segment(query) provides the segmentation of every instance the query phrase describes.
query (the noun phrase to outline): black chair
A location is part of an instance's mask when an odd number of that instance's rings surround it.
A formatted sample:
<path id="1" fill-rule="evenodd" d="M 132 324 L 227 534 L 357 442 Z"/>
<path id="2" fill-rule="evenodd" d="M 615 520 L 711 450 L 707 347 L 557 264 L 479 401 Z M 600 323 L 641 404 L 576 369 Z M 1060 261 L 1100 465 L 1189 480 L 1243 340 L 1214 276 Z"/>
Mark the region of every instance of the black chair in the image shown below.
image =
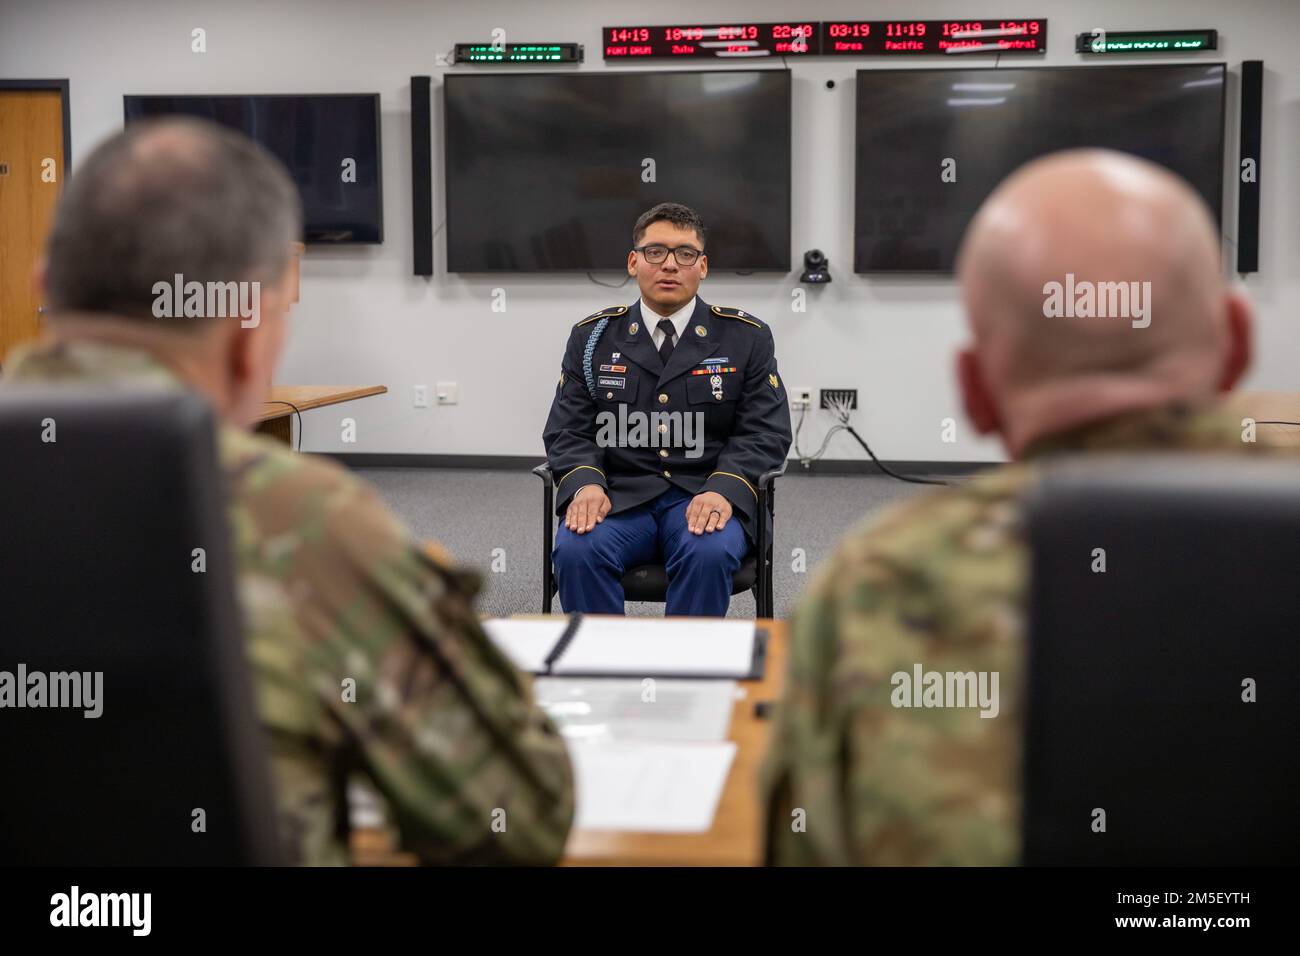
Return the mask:
<path id="1" fill-rule="evenodd" d="M 768 521 L 757 521 L 755 544 L 733 577 L 732 595 L 749 590 L 754 592 L 757 618 L 773 617 L 773 586 L 774 490 L 775 480 L 786 472 L 786 462 L 779 467 L 764 473 L 758 478 L 757 493 L 759 514 L 767 514 Z M 542 609 L 544 613 L 551 613 L 553 598 L 557 591 L 551 556 L 553 550 L 555 511 L 553 474 L 546 463 L 531 469 L 543 482 L 543 586 Z M 626 601 L 661 602 L 666 600 L 668 581 L 667 572 L 662 564 L 646 564 L 628 568 L 622 580 Z M 763 556 L 761 569 L 758 558 L 759 554 Z"/>
<path id="2" fill-rule="evenodd" d="M 5 595 L 0 671 L 40 673 L 70 702 L 74 689 L 95 695 L 94 673 L 103 674 L 94 705 L 0 710 L 0 761 L 8 782 L 0 799 L 0 860 L 13 864 L 92 865 L 220 865 L 280 863 L 270 777 L 238 615 L 226 509 L 211 414 L 201 399 L 185 393 L 80 391 L 12 385 L 0 392 L 0 575 Z M 84 684 L 55 674 L 91 676 Z"/>
<path id="3" fill-rule="evenodd" d="M 1023 859 L 1026 864 L 1208 865 L 1300 863 L 1300 818 L 1294 805 L 1300 782 L 1300 607 L 1300 465 L 1290 461 L 1167 455 L 1072 459 L 1051 468 L 1028 502 L 1028 532 L 1032 555 L 1023 817 Z M 1256 703 L 1244 702 L 1247 680 L 1255 682 Z M 1104 810 L 1105 831 L 1096 833 L 1097 810 Z"/>

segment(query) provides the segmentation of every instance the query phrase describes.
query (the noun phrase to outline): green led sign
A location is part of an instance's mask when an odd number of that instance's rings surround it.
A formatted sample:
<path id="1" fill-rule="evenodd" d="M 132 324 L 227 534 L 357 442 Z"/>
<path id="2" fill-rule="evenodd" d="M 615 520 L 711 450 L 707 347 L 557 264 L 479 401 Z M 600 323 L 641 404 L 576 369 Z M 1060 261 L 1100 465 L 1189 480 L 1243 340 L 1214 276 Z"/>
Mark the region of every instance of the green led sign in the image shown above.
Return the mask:
<path id="1" fill-rule="evenodd" d="M 1091 54 L 1135 53 L 1140 54 L 1176 53 L 1217 49 L 1217 30 L 1157 31 L 1117 31 L 1097 30 L 1078 34 L 1076 38 L 1076 52 Z"/>
<path id="2" fill-rule="evenodd" d="M 482 43 L 478 44 L 455 44 L 454 63 L 485 64 L 533 63 L 583 63 L 583 48 L 581 44 L 565 43 L 507 43 L 503 44 Z"/>

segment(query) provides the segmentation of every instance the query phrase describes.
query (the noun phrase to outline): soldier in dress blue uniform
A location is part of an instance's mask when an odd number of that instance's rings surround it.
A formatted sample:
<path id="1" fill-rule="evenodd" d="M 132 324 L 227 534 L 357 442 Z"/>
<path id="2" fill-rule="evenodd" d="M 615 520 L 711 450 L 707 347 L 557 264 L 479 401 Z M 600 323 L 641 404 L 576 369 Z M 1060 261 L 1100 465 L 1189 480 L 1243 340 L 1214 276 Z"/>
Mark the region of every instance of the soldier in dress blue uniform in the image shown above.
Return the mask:
<path id="1" fill-rule="evenodd" d="M 704 223 L 690 207 L 665 202 L 644 213 L 636 223 L 627 268 L 641 288 L 639 302 L 602 310 L 580 321 L 571 332 L 544 435 L 548 461 L 556 482 L 557 514 L 564 515 L 552 556 L 563 610 L 621 614 L 625 608 L 621 579 L 626 568 L 662 561 L 669 577 L 666 614 L 725 616 L 733 577 L 754 542 L 759 514 L 756 489 L 759 475 L 783 463 L 791 443 L 790 415 L 784 386 L 779 378 L 771 329 L 744 311 L 707 304 L 695 294 L 707 271 Z"/>

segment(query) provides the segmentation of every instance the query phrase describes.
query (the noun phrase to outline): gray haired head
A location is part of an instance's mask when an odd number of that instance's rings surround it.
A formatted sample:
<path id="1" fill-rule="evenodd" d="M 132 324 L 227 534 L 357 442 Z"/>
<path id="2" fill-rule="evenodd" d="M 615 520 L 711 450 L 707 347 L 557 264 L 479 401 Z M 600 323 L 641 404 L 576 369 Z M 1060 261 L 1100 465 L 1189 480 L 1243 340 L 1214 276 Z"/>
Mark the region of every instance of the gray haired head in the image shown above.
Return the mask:
<path id="1" fill-rule="evenodd" d="M 154 284 L 171 281 L 179 274 L 187 281 L 276 283 L 289 265 L 292 244 L 302 236 L 302 210 L 297 190 L 281 162 L 241 133 L 199 119 L 171 118 L 137 122 L 100 144 L 72 176 L 59 203 L 48 243 L 46 285 L 51 308 L 153 321 Z"/>

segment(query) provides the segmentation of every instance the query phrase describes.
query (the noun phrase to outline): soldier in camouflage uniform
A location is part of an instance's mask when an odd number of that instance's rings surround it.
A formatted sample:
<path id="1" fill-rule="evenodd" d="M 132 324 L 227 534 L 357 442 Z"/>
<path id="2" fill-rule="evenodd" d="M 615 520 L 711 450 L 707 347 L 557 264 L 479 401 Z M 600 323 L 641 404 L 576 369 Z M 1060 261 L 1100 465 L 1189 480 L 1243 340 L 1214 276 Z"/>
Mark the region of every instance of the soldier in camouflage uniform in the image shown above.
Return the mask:
<path id="1" fill-rule="evenodd" d="M 301 227 L 295 188 L 274 159 L 237 134 L 188 121 L 132 128 L 100 146 L 69 184 L 52 230 L 46 286 L 54 310 L 49 338 L 19 351 L 8 365 L 5 389 L 52 381 L 113 388 L 198 389 L 222 419 L 219 453 L 228 488 L 240 600 L 259 713 L 267 732 L 281 831 L 290 859 L 311 865 L 348 861 L 345 780 L 362 775 L 385 798 L 404 850 L 427 863 L 551 863 L 560 857 L 573 814 L 573 778 L 562 740 L 532 699 L 530 684 L 487 639 L 474 610 L 477 576 L 452 567 L 436 546 L 421 547 L 365 484 L 331 462 L 300 454 L 235 426 L 253 421 L 282 343 L 292 285 L 289 250 Z M 179 273 L 206 279 L 262 277 L 260 322 L 249 329 L 230 318 L 155 319 L 149 315 L 152 282 Z M 95 263 L 108 233 L 120 255 Z"/>
<path id="2" fill-rule="evenodd" d="M 976 216 L 964 241 L 959 271 L 976 344 L 959 356 L 958 371 L 968 415 L 981 433 L 999 433 L 1016 463 L 895 507 L 851 532 L 814 576 L 792 619 L 789 672 L 762 781 L 768 862 L 779 864 L 1004 865 L 1019 862 L 1021 746 L 1024 731 L 1025 599 L 1029 561 L 1020 506 L 1045 461 L 1062 452 L 1186 451 L 1240 453 L 1264 449 L 1244 442 L 1241 421 L 1214 398 L 1234 385 L 1249 363 L 1250 315 L 1246 301 L 1222 285 L 1217 232 L 1201 200 L 1179 179 L 1144 161 L 1096 150 L 1061 154 L 1028 164 L 999 187 Z M 976 708 L 896 708 L 893 674 L 911 674 L 918 663 L 927 671 L 999 673 L 998 716 L 983 719 Z M 1074 281 L 1150 280 L 1145 317 L 1048 317 L 1043 304 L 1050 284 L 1070 272 Z"/>

